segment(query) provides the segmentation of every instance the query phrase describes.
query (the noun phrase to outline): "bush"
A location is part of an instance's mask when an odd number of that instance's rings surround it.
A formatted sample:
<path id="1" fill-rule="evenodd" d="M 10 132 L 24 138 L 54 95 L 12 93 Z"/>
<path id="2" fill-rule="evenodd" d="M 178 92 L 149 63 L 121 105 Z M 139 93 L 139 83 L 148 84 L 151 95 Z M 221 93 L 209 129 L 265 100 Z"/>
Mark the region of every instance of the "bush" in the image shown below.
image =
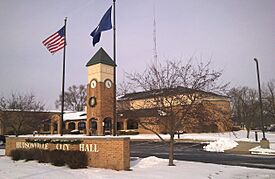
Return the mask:
<path id="1" fill-rule="evenodd" d="M 82 168 L 86 168 L 88 164 L 88 157 L 86 153 L 87 152 L 75 151 L 65 151 L 55 150 L 51 151 L 36 149 L 29 149 L 31 150 L 23 149 L 16 149 L 11 151 L 11 154 L 12 160 L 18 161 L 19 160 L 23 160 L 27 161 L 36 160 L 40 163 L 51 163 L 52 165 L 59 166 L 63 166 L 66 164 L 72 169 Z"/>
<path id="2" fill-rule="evenodd" d="M 36 155 L 36 150 L 34 149 L 30 150 L 23 150 L 22 154 L 23 158 L 24 159 L 26 160 L 24 161 L 30 161 L 35 160 L 37 156 Z"/>
<path id="3" fill-rule="evenodd" d="M 51 151 L 44 150 L 40 150 L 40 155 L 38 159 L 38 162 L 41 163 L 50 163 L 50 159 L 49 155 L 51 154 L 49 154 L 50 152 Z"/>
<path id="4" fill-rule="evenodd" d="M 49 152 L 49 157 L 50 163 L 56 166 L 63 166 L 65 165 L 64 154 L 66 152 L 58 150 L 54 150 Z"/>
<path id="5" fill-rule="evenodd" d="M 68 168 L 75 169 L 82 168 L 86 168 L 88 164 L 88 158 L 86 152 L 76 151 L 68 151 L 64 153 L 66 157 L 65 158 L 65 163 L 70 167 Z"/>
<path id="6" fill-rule="evenodd" d="M 11 153 L 12 160 L 19 161 L 17 160 L 22 160 L 23 159 L 22 154 L 23 153 L 22 150 L 16 149 L 14 150 L 12 150 Z"/>

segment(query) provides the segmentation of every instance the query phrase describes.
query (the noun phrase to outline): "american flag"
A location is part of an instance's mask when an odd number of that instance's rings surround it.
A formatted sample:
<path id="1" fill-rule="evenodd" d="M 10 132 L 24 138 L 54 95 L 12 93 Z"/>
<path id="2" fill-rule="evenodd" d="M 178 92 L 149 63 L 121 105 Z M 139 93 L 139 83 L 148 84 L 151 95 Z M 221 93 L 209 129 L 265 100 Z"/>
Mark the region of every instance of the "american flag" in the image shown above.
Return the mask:
<path id="1" fill-rule="evenodd" d="M 59 31 L 53 34 L 47 38 L 42 42 L 46 47 L 49 51 L 49 52 L 53 54 L 63 48 L 64 48 L 65 42 L 65 26 L 63 26 Z"/>

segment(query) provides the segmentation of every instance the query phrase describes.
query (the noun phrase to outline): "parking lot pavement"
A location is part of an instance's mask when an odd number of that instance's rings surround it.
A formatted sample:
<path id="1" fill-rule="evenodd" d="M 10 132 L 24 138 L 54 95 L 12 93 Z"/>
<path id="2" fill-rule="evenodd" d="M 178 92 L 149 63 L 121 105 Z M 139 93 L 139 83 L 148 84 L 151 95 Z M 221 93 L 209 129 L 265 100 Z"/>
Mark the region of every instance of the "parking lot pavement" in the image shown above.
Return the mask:
<path id="1" fill-rule="evenodd" d="M 275 169 L 275 156 L 257 156 L 253 155 L 235 154 L 222 153 L 212 152 L 207 152 L 202 149 L 205 144 L 196 143 L 192 143 L 188 142 L 189 143 L 176 143 L 174 147 L 174 156 L 175 160 L 190 161 L 209 163 L 228 165 L 239 166 L 244 166 L 258 168 Z M 139 157 L 143 158 L 151 156 L 155 156 L 160 158 L 164 158 L 168 159 L 168 146 L 160 142 L 131 142 L 131 157 Z"/>

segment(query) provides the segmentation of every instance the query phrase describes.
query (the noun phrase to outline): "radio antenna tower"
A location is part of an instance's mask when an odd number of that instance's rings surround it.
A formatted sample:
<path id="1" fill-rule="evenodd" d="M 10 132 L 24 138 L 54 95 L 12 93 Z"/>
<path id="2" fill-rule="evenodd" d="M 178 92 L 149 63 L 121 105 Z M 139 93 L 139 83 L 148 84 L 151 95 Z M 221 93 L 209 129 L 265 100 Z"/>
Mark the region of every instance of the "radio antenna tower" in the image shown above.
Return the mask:
<path id="1" fill-rule="evenodd" d="M 153 52 L 154 62 L 157 66 L 157 60 L 158 62 L 157 57 L 158 59 L 157 50 L 157 45 L 156 30 L 156 25 L 155 10 L 155 6 L 154 4 L 153 13 L 154 18 L 153 16 L 154 20 L 153 18 L 153 43 L 154 41 Z"/>

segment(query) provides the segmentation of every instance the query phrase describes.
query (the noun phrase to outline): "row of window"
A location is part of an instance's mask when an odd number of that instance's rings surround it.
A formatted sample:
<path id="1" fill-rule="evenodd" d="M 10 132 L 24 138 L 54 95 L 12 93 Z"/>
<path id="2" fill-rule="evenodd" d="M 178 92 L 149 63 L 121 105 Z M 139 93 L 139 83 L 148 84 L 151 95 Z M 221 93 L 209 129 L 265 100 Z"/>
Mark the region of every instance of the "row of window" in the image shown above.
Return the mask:
<path id="1" fill-rule="evenodd" d="M 138 129 L 138 123 L 136 122 L 128 122 L 127 127 L 127 129 Z M 78 129 L 80 130 L 84 130 L 86 127 L 86 123 L 84 122 L 79 122 L 78 125 Z M 111 121 L 108 121 L 104 123 L 104 126 L 105 130 L 110 130 L 111 128 Z M 73 130 L 76 129 L 75 123 L 74 122 L 70 122 L 68 126 L 69 130 Z M 91 124 L 91 129 L 93 130 L 97 130 L 97 123 L 96 121 L 92 121 Z M 122 122 L 118 122 L 117 125 L 118 130 L 123 130 L 123 124 Z"/>
<path id="2" fill-rule="evenodd" d="M 111 121 L 105 121 L 104 124 L 104 129 L 106 130 L 110 130 L 111 128 Z M 78 130 L 84 130 L 86 127 L 86 123 L 84 122 L 79 122 L 78 125 Z M 68 129 L 71 130 L 77 129 L 76 128 L 75 124 L 74 122 L 70 122 L 68 125 Z M 93 130 L 97 130 L 97 122 L 95 121 L 91 121 L 91 129 Z"/>
<path id="3" fill-rule="evenodd" d="M 84 130 L 86 127 L 86 123 L 84 122 L 79 122 L 78 125 L 78 129 L 80 130 Z M 76 129 L 75 123 L 74 122 L 70 122 L 68 125 L 68 127 L 71 131 L 72 130 Z"/>
<path id="4" fill-rule="evenodd" d="M 127 129 L 138 129 L 138 122 L 128 121 L 127 125 Z M 111 130 L 111 121 L 107 121 L 105 122 L 104 123 L 104 130 Z M 82 130 L 86 129 L 86 122 L 79 122 L 78 125 L 78 130 Z M 76 123 L 74 122 L 70 122 L 68 125 L 68 129 L 71 130 L 77 129 L 76 128 Z M 91 122 L 91 130 L 97 130 L 97 122 L 93 120 Z M 118 130 L 122 130 L 124 129 L 123 122 L 118 122 L 117 124 L 117 128 Z M 49 125 L 46 125 L 44 131 L 49 130 Z M 54 130 L 57 130 L 57 123 L 55 123 L 54 126 Z"/>

